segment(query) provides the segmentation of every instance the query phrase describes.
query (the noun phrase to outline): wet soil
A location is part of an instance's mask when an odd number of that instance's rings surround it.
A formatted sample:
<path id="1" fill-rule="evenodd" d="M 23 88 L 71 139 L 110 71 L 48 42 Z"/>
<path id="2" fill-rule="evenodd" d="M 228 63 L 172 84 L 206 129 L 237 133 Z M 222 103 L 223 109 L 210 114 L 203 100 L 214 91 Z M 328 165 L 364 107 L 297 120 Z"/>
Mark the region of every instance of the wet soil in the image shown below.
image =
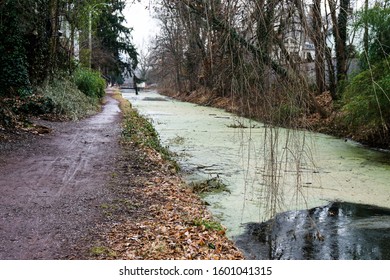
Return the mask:
<path id="1" fill-rule="evenodd" d="M 291 211 L 279 214 L 273 219 L 263 223 L 251 223 L 246 225 L 246 232 L 237 238 L 236 244 L 245 254 L 247 259 L 263 259 L 306 260 L 390 260 L 390 209 L 368 205 L 343 202 L 334 202 L 325 206 L 299 211 Z"/>
<path id="2" fill-rule="evenodd" d="M 121 117 L 118 102 L 108 95 L 102 111 L 94 116 L 78 122 L 51 122 L 38 120 L 39 125 L 48 128 L 46 134 L 18 136 L 16 140 L 0 143 L 0 259 L 67 259 L 80 250 L 79 246 L 87 244 L 89 239 L 93 239 L 93 232 L 104 218 L 100 209 L 101 205 L 110 199 L 110 192 L 105 186 L 113 169 L 113 163 L 118 153 L 119 146 L 118 141 L 120 134 L 120 121 Z"/>

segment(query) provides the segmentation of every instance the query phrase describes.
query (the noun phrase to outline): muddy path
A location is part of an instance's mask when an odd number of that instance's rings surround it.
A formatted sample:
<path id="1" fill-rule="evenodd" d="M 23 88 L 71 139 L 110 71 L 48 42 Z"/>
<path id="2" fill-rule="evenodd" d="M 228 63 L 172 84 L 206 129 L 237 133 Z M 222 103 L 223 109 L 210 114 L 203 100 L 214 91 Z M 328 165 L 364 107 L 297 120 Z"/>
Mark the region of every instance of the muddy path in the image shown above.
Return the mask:
<path id="1" fill-rule="evenodd" d="M 110 90 L 101 113 L 87 119 L 77 122 L 54 123 L 49 121 L 40 123 L 52 129 L 52 133 L 34 137 L 10 146 L 4 145 L 0 147 L 0 259 L 63 259 L 70 258 L 80 243 L 87 243 L 95 226 L 103 219 L 100 209 L 103 202 L 109 199 L 110 193 L 104 186 L 108 181 L 113 168 L 112 166 L 119 149 L 120 121 L 121 116 L 117 101 L 110 97 Z"/>

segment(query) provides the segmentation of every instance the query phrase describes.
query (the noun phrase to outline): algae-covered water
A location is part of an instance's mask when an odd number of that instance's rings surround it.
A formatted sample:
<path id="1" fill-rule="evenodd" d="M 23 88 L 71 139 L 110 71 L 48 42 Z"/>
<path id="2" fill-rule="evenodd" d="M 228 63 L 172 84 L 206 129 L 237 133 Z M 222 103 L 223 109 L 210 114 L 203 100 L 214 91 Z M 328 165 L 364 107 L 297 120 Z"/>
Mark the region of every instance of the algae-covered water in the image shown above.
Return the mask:
<path id="1" fill-rule="evenodd" d="M 206 194 L 204 198 L 214 216 L 228 228 L 227 235 L 233 238 L 240 235 L 244 232 L 243 224 L 263 222 L 269 218 L 269 200 L 267 192 L 270 182 L 267 178 L 273 178 L 274 188 L 278 188 L 276 203 L 278 212 L 312 208 L 326 204 L 330 201 L 342 201 L 380 206 L 390 208 L 390 153 L 383 151 L 377 151 L 365 148 L 356 143 L 321 134 L 281 129 L 271 129 L 261 123 L 238 117 L 222 110 L 169 99 L 152 91 L 142 92 L 138 95 L 128 89 L 121 92 L 141 114 L 149 118 L 160 135 L 161 142 L 177 155 L 176 159 L 183 169 L 184 176 L 189 182 L 217 178 L 227 185 L 228 191 Z M 272 173 L 267 160 L 272 156 L 275 160 L 277 173 Z"/>

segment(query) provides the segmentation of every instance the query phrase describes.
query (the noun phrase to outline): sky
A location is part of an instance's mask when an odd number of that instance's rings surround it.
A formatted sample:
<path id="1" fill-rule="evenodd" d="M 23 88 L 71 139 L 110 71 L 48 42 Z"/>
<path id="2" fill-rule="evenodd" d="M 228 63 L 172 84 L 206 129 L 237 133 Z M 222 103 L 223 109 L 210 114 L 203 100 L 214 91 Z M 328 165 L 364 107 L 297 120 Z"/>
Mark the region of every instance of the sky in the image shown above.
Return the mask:
<path id="1" fill-rule="evenodd" d="M 127 5 L 124 12 L 125 17 L 127 22 L 126 26 L 133 28 L 132 34 L 134 42 L 138 50 L 144 49 L 148 46 L 148 42 L 158 33 L 158 25 L 157 20 L 153 19 L 152 14 L 153 12 L 148 9 L 151 8 L 153 0 L 140 0 L 142 1 L 135 0 L 133 5 L 133 0 L 127 0 Z M 362 0 L 353 0 L 353 5 L 355 9 L 360 6 L 361 6 Z"/>
<path id="2" fill-rule="evenodd" d="M 133 41 L 138 49 L 146 48 L 150 39 L 154 38 L 158 31 L 158 25 L 156 20 L 152 18 L 152 11 L 149 11 L 149 0 L 141 0 L 140 3 L 136 0 L 134 4 L 131 4 L 132 1 L 128 1 L 128 3 L 124 12 L 124 15 L 127 21 L 126 26 L 133 28 L 132 34 L 133 38 Z"/>

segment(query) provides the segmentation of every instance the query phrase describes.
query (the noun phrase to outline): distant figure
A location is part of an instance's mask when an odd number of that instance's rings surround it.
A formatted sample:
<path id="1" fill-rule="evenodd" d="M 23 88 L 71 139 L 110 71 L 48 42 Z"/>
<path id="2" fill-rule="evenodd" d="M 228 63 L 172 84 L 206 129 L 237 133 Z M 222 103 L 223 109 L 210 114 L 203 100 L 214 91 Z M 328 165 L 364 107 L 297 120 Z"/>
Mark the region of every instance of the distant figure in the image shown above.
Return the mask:
<path id="1" fill-rule="evenodd" d="M 133 76 L 133 83 L 136 95 L 138 95 L 137 79 L 137 78 L 135 74 Z"/>

